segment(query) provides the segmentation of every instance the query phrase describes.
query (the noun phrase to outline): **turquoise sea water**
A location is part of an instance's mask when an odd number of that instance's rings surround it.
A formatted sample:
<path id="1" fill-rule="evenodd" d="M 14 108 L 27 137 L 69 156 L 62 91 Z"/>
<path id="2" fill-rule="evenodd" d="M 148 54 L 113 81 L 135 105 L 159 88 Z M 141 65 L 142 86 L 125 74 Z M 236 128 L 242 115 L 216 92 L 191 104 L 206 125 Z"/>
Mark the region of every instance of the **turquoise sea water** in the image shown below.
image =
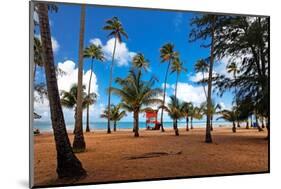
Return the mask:
<path id="1" fill-rule="evenodd" d="M 51 124 L 50 122 L 43 121 L 39 121 L 35 120 L 33 123 L 33 128 L 37 128 L 42 132 L 48 132 L 52 131 Z M 93 130 L 106 130 L 107 128 L 107 122 L 91 122 L 90 124 L 90 128 Z M 120 122 L 118 123 L 117 124 L 117 129 L 132 129 L 133 127 L 133 123 L 131 122 Z M 213 126 L 215 127 L 224 126 L 228 126 L 232 124 L 230 122 L 220 121 L 215 121 L 214 123 L 213 121 Z M 206 123 L 205 121 L 194 121 L 193 124 L 194 127 L 198 127 L 203 128 L 205 127 Z M 72 131 L 74 127 L 74 122 L 70 122 L 72 123 L 66 123 L 67 130 Z M 186 127 L 186 123 L 182 121 L 178 123 L 178 127 L 180 128 L 184 128 Z M 165 128 L 172 128 L 172 122 L 165 122 L 164 125 Z M 139 125 L 140 129 L 142 129 L 146 128 L 146 126 L 145 122 L 140 122 Z M 85 122 L 83 125 L 83 126 L 85 130 L 86 125 Z M 111 125 L 111 128 L 113 128 L 113 122 Z M 190 128 L 190 124 L 189 122 L 189 126 Z"/>

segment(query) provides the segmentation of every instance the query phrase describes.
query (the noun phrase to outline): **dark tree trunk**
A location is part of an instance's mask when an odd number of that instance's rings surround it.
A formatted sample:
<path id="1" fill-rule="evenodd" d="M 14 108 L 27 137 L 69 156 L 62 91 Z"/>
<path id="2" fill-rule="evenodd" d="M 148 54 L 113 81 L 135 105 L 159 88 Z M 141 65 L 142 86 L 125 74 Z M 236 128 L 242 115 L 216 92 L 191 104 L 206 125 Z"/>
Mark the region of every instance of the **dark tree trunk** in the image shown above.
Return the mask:
<path id="1" fill-rule="evenodd" d="M 265 128 L 264 121 L 264 117 L 262 115 L 261 120 L 262 124 L 262 128 Z"/>
<path id="2" fill-rule="evenodd" d="M 138 111 L 134 111 L 134 135 L 135 137 L 139 137 L 139 125 L 138 127 L 139 121 L 139 115 Z"/>
<path id="3" fill-rule="evenodd" d="M 191 115 L 191 129 L 193 129 L 193 117 Z"/>
<path id="4" fill-rule="evenodd" d="M 114 121 L 114 132 L 116 132 L 116 129 L 117 123 L 118 122 Z"/>
<path id="5" fill-rule="evenodd" d="M 75 114 L 74 112 L 74 119 L 76 123 L 77 113 L 77 107 L 75 106 L 74 110 Z M 74 124 L 73 134 L 75 134 L 75 130 L 76 128 Z"/>
<path id="6" fill-rule="evenodd" d="M 207 114 L 206 131 L 205 142 L 208 143 L 212 143 L 211 130 L 210 120 L 211 116 L 211 109 L 212 101 L 211 103 L 212 97 L 211 99 L 212 91 L 212 76 L 213 72 L 214 54 L 214 41 L 215 25 L 216 17 L 214 14 L 212 23 L 211 40 L 211 45 L 210 60 L 209 71 L 208 86 L 208 90 L 207 107 Z"/>
<path id="7" fill-rule="evenodd" d="M 48 9 L 47 4 L 41 2 L 38 6 L 39 23 L 40 27 L 40 32 L 43 50 L 44 63 L 46 79 L 47 86 L 48 96 L 50 107 L 51 118 L 55 141 L 57 156 L 57 168 L 56 170 L 59 178 L 79 178 L 85 176 L 86 172 L 83 168 L 81 163 L 74 154 L 71 148 L 70 142 L 67 133 L 63 113 L 62 108 L 60 102 L 60 98 L 57 84 L 56 73 L 52 48 L 50 28 L 49 26 Z"/>
<path id="8" fill-rule="evenodd" d="M 240 127 L 240 123 L 241 122 L 237 121 L 237 127 L 241 128 Z"/>
<path id="9" fill-rule="evenodd" d="M 253 127 L 253 122 L 252 115 L 250 117 L 250 122 L 251 120 L 250 124 L 252 124 L 249 126 Z"/>
<path id="10" fill-rule="evenodd" d="M 83 124 L 82 126 L 83 120 L 83 114 L 82 103 L 83 99 L 82 94 L 83 86 L 83 57 L 84 41 L 85 21 L 85 5 L 81 5 L 80 29 L 79 38 L 79 52 L 78 71 L 78 77 L 77 96 L 77 117 L 75 123 L 75 132 L 73 144 L 73 151 L 76 152 L 84 152 L 86 148 L 86 146 L 83 133 Z"/>
<path id="11" fill-rule="evenodd" d="M 186 118 L 186 131 L 189 131 L 189 119 L 187 115 Z"/>
<path id="12" fill-rule="evenodd" d="M 270 135 L 270 128 L 269 119 L 267 116 L 266 121 L 267 135 L 266 139 L 269 139 Z"/>
<path id="13" fill-rule="evenodd" d="M 112 62 L 110 68 L 110 73 L 109 86 L 108 105 L 108 114 L 107 129 L 107 133 L 109 134 L 111 133 L 110 120 L 110 114 L 111 98 L 111 92 L 112 78 L 113 70 L 114 62 L 116 47 L 117 40 L 117 36 L 115 36 L 114 46 L 113 51 L 112 58 Z"/>
<path id="14" fill-rule="evenodd" d="M 213 116 L 211 116 L 211 131 L 213 131 Z"/>
<path id="15" fill-rule="evenodd" d="M 166 93 L 166 86 L 168 74 L 171 60 L 169 60 L 165 76 L 164 90 L 163 99 L 163 105 L 162 103 L 163 107 L 165 105 Z M 163 118 L 163 114 L 164 108 L 162 108 L 161 111 L 160 124 L 161 122 L 161 130 L 162 132 L 166 131 L 164 129 Z"/>
<path id="16" fill-rule="evenodd" d="M 247 119 L 246 124 L 246 129 L 249 129 L 249 121 Z"/>
<path id="17" fill-rule="evenodd" d="M 89 118 L 90 120 L 89 116 L 90 118 L 89 113 L 89 104 L 87 104 L 87 110 L 86 125 L 86 132 L 90 132 L 90 122 Z M 90 95 L 91 85 L 92 76 L 93 68 L 93 59 L 92 57 L 91 67 L 90 71 L 91 70 L 89 82 L 88 89 L 88 95 Z"/>
<path id="18" fill-rule="evenodd" d="M 179 136 L 179 133 L 177 123 L 178 122 L 176 118 L 174 121 L 174 127 L 175 135 L 178 136 Z"/>
<path id="19" fill-rule="evenodd" d="M 258 121 L 258 117 L 259 116 L 255 115 L 256 119 L 256 124 L 259 132 L 263 131 L 263 130 L 260 126 Z"/>
<path id="20" fill-rule="evenodd" d="M 235 134 L 236 131 L 236 125 L 234 121 L 233 120 L 233 125 L 232 130 Z"/>

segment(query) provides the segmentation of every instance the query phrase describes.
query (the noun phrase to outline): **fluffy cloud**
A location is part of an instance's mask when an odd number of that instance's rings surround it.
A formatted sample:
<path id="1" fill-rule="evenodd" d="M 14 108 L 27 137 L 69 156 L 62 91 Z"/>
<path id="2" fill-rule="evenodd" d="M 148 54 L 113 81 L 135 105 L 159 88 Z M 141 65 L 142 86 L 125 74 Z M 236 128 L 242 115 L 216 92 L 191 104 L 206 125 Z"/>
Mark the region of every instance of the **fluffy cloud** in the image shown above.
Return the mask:
<path id="1" fill-rule="evenodd" d="M 121 43 L 117 42 L 116 44 L 115 59 L 118 67 L 119 66 L 127 66 L 129 62 L 130 62 L 132 58 L 136 53 L 134 52 L 129 51 L 129 50 L 127 47 L 126 43 L 122 42 Z M 107 41 L 106 44 L 103 45 L 100 39 L 96 38 L 90 40 L 90 43 L 102 46 L 103 51 L 107 60 L 111 60 L 114 47 L 115 38 L 112 38 Z"/>
<path id="2" fill-rule="evenodd" d="M 68 92 L 72 85 L 72 84 L 77 83 L 78 72 L 78 68 L 75 68 L 75 64 L 74 62 L 70 60 L 66 60 L 66 61 L 58 63 L 58 68 L 62 70 L 65 73 L 61 75 L 58 75 L 57 79 L 58 83 L 58 87 L 60 91 L 64 90 Z M 34 111 L 43 117 L 39 120 L 42 121 L 48 121 L 50 120 L 50 116 L 49 103 L 47 98 L 43 98 L 43 102 L 34 102 Z M 104 105 L 98 104 L 100 105 L 95 105 L 90 108 L 91 115 L 94 115 L 94 117 L 99 117 L 101 111 L 103 106 Z M 63 108 L 64 116 L 66 121 L 73 120 L 74 120 L 74 111 L 70 109 Z M 93 71 L 92 77 L 91 88 L 91 92 L 95 92 L 98 96 L 98 88 L 97 79 L 95 74 Z M 90 75 L 91 71 L 89 69 L 87 72 L 83 72 L 83 84 L 86 85 L 86 92 L 88 89 L 88 87 Z M 39 98 L 39 95 L 35 90 L 34 95 L 35 98 Z"/>

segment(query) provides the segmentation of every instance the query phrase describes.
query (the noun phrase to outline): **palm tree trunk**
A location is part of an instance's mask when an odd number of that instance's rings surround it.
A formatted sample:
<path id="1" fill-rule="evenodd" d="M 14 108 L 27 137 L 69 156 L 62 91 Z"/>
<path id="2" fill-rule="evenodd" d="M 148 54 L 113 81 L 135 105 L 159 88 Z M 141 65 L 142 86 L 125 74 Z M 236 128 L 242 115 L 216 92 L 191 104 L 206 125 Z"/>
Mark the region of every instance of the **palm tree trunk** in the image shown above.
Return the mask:
<path id="1" fill-rule="evenodd" d="M 116 128 L 117 124 L 115 120 L 114 122 L 114 132 L 116 132 Z"/>
<path id="2" fill-rule="evenodd" d="M 178 125 L 177 124 L 178 122 L 176 118 L 174 121 L 174 127 L 175 135 L 178 136 L 179 136 Z"/>
<path id="3" fill-rule="evenodd" d="M 211 114 L 211 108 L 212 104 L 211 100 L 212 90 L 212 74 L 213 70 L 214 56 L 214 40 L 215 26 L 216 16 L 213 16 L 212 26 L 211 43 L 210 61 L 209 71 L 208 86 L 208 90 L 207 107 L 207 114 L 206 131 L 205 142 L 208 143 L 212 143 L 211 130 L 210 120 Z"/>
<path id="4" fill-rule="evenodd" d="M 204 83 L 202 83 L 203 88 L 206 99 L 207 101 L 207 94 L 206 89 Z M 205 79 L 204 72 L 202 70 L 203 81 L 205 81 Z"/>
<path id="5" fill-rule="evenodd" d="M 193 117 L 191 117 L 191 129 L 193 129 Z"/>
<path id="6" fill-rule="evenodd" d="M 253 127 L 253 122 L 252 115 L 251 113 L 250 120 L 251 122 L 250 123 L 251 125 L 249 126 Z"/>
<path id="7" fill-rule="evenodd" d="M 90 123 L 89 118 L 89 104 L 87 104 L 87 113 L 86 128 L 86 132 L 90 132 L 90 124 L 89 121 Z M 91 85 L 92 76 L 93 68 L 93 59 L 92 57 L 91 67 L 90 71 L 91 70 L 89 82 L 88 89 L 88 95 L 90 95 Z"/>
<path id="8" fill-rule="evenodd" d="M 86 172 L 83 168 L 81 162 L 77 158 L 73 152 L 71 146 L 67 133 L 63 113 L 61 105 L 59 93 L 57 83 L 56 73 L 54 64 L 54 60 L 52 48 L 51 36 L 49 22 L 48 13 L 48 9 L 47 4 L 43 3 L 39 3 L 38 6 L 39 23 L 40 27 L 40 32 L 42 43 L 44 60 L 44 64 L 46 79 L 48 95 L 51 117 L 52 125 L 54 136 L 56 148 L 57 156 L 57 168 L 56 170 L 59 178 L 79 178 L 86 175 Z"/>
<path id="9" fill-rule="evenodd" d="M 233 125 L 232 130 L 235 134 L 236 131 L 236 128 L 235 121 L 233 121 Z"/>
<path id="10" fill-rule="evenodd" d="M 77 107 L 75 105 L 74 112 L 74 119 L 76 123 L 77 113 Z M 74 125 L 73 134 L 75 134 L 75 131 L 76 127 Z"/>
<path id="11" fill-rule="evenodd" d="M 210 122 L 211 121 L 210 123 L 211 125 L 211 131 L 213 131 L 213 116 L 212 114 Z"/>
<path id="12" fill-rule="evenodd" d="M 139 115 L 138 111 L 135 110 L 133 114 L 134 114 L 134 134 L 135 132 L 134 136 L 137 137 L 139 137 L 139 128 L 138 123 L 139 125 L 138 121 L 139 119 Z"/>
<path id="13" fill-rule="evenodd" d="M 163 106 L 165 105 L 166 91 L 166 86 L 168 74 L 171 60 L 169 58 L 169 60 L 165 76 L 164 89 L 163 102 Z M 165 130 L 164 131 L 163 120 L 163 113 L 164 109 L 162 108 L 161 112 L 161 116 L 160 120 L 161 124 L 161 131 L 164 132 Z"/>
<path id="14" fill-rule="evenodd" d="M 115 53 L 116 49 L 117 36 L 115 36 L 114 49 L 113 47 L 112 61 L 110 69 L 110 73 L 109 86 L 108 104 L 108 115 L 107 128 L 107 132 L 108 134 L 111 133 L 110 122 L 110 112 L 111 96 L 111 92 L 112 78 L 114 62 Z"/>
<path id="15" fill-rule="evenodd" d="M 249 122 L 247 118 L 246 125 L 246 129 L 249 129 Z"/>
<path id="16" fill-rule="evenodd" d="M 76 103 L 77 109 L 77 117 L 75 123 L 75 134 L 73 144 L 73 151 L 76 152 L 81 152 L 85 151 L 86 147 L 85 140 L 84 140 L 82 120 L 83 116 L 82 101 L 83 101 L 82 97 L 83 83 L 83 57 L 84 41 L 85 21 L 85 5 L 82 4 L 81 7 L 80 29 L 79 44 L 79 52 L 78 71 L 78 78 L 77 97 L 77 105 Z"/>
<path id="17" fill-rule="evenodd" d="M 265 128 L 264 121 L 264 117 L 262 115 L 261 120 L 262 124 L 262 128 Z"/>
<path id="18" fill-rule="evenodd" d="M 260 126 L 258 121 L 258 117 L 256 113 L 255 117 L 256 119 L 256 124 L 259 132 L 263 131 L 263 130 Z"/>
<path id="19" fill-rule="evenodd" d="M 189 119 L 187 114 L 186 119 L 186 131 L 189 131 Z"/>

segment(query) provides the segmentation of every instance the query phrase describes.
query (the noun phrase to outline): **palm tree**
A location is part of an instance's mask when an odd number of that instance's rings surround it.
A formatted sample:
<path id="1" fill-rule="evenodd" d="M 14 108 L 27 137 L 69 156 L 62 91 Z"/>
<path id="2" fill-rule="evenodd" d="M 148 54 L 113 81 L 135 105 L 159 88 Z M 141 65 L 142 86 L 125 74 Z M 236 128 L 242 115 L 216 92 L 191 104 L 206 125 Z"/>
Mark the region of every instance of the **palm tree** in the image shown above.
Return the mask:
<path id="1" fill-rule="evenodd" d="M 177 92 L 178 78 L 181 72 L 185 72 L 188 70 L 184 67 L 183 66 L 183 62 L 180 61 L 178 57 L 174 59 L 171 66 L 171 73 L 175 73 L 176 71 L 176 78 L 175 93 L 175 98 L 177 98 Z"/>
<path id="2" fill-rule="evenodd" d="M 93 69 L 93 63 L 94 59 L 96 60 L 103 61 L 105 60 L 104 53 L 103 55 L 102 47 L 99 45 L 92 44 L 84 50 L 84 58 L 90 58 L 91 60 L 91 64 L 90 71 L 91 69 L 90 75 L 88 89 L 88 95 L 90 94 L 91 86 L 92 75 Z M 89 104 L 87 107 L 86 130 L 86 132 L 90 132 L 89 115 Z"/>
<path id="3" fill-rule="evenodd" d="M 186 119 L 186 131 L 189 131 L 189 116 L 191 115 L 189 115 L 193 108 L 193 104 L 190 102 L 183 102 L 183 104 L 182 111 Z"/>
<path id="4" fill-rule="evenodd" d="M 33 78 L 35 81 L 37 66 L 42 67 L 43 67 L 43 53 L 42 44 L 39 38 L 38 37 L 34 37 L 34 69 Z"/>
<path id="5" fill-rule="evenodd" d="M 109 115 L 110 113 L 111 95 L 112 76 L 112 73 L 114 64 L 115 52 L 116 48 L 116 44 L 117 40 L 120 44 L 122 41 L 122 36 L 125 36 L 125 38 L 128 38 L 128 36 L 123 27 L 122 24 L 117 17 L 113 17 L 112 19 L 106 21 L 106 25 L 102 28 L 105 30 L 110 31 L 109 37 L 113 37 L 115 38 L 113 51 L 112 56 L 112 62 L 110 68 L 110 73 L 109 86 L 108 105 Z M 108 118 L 108 120 L 107 124 L 108 128 L 107 133 L 111 133 L 110 124 L 110 118 Z"/>
<path id="6" fill-rule="evenodd" d="M 84 41 L 85 21 L 85 5 L 82 4 L 81 7 L 80 25 L 79 42 L 79 51 L 78 70 L 78 78 L 77 97 L 77 101 L 76 105 L 77 111 L 77 116 L 75 120 L 75 128 L 74 130 L 75 132 L 73 144 L 73 150 L 76 152 L 81 152 L 85 151 L 86 147 L 86 146 L 83 133 L 83 127 L 82 122 L 83 124 L 82 118 L 83 120 L 83 112 L 82 105 L 83 101 L 82 97 L 83 83 L 83 57 Z"/>
<path id="7" fill-rule="evenodd" d="M 191 129 L 193 129 L 193 119 L 202 119 L 203 115 L 203 107 L 201 106 L 199 107 L 195 106 L 191 106 L 190 112 L 189 116 L 190 114 Z"/>
<path id="8" fill-rule="evenodd" d="M 155 78 L 152 77 L 150 80 L 146 81 L 142 80 L 141 75 L 142 77 L 141 71 L 139 70 L 131 70 L 130 69 L 129 74 L 126 78 L 116 78 L 116 83 L 119 84 L 120 88 L 116 88 L 112 87 L 111 90 L 114 94 L 118 95 L 122 100 L 121 107 L 126 110 L 130 112 L 133 112 L 134 122 L 134 129 L 135 137 L 139 137 L 139 113 L 144 110 L 145 106 L 148 106 L 154 104 L 161 104 L 162 100 L 155 98 L 163 91 L 160 91 L 162 90 L 157 88 L 153 89 L 152 88 L 155 82 Z M 110 119 L 110 114 L 109 117 Z"/>
<path id="9" fill-rule="evenodd" d="M 114 122 L 114 129 L 113 129 L 116 133 L 117 122 L 121 120 L 125 115 L 126 117 L 126 112 L 124 110 L 120 112 L 121 106 L 120 102 L 118 105 L 113 105 L 112 103 L 111 107 L 110 111 L 111 110 L 110 116 L 111 116 L 110 120 Z M 101 118 L 108 118 L 109 116 L 108 111 L 106 108 L 101 115 Z"/>
<path id="10" fill-rule="evenodd" d="M 174 45 L 170 43 L 166 43 L 168 44 L 163 45 L 161 49 L 160 50 L 161 63 L 166 62 L 168 61 L 168 65 L 166 71 L 164 83 L 164 89 L 163 102 L 162 106 L 164 107 L 165 106 L 166 88 L 168 74 L 171 62 L 176 58 L 178 57 L 178 53 L 174 51 Z M 163 119 L 163 107 L 161 111 L 161 116 L 160 120 L 161 124 L 161 131 L 164 132 Z"/>
<path id="11" fill-rule="evenodd" d="M 178 126 L 177 123 L 178 119 L 180 119 L 185 116 L 182 110 L 183 110 L 184 106 L 183 106 L 184 104 L 179 102 L 179 98 L 178 100 L 173 94 L 171 97 L 170 95 L 170 102 L 169 102 L 167 107 L 165 106 L 162 108 L 165 109 L 168 113 L 168 115 L 172 118 L 173 122 L 173 126 L 175 133 L 176 136 L 179 136 Z"/>
<path id="12" fill-rule="evenodd" d="M 73 84 L 70 89 L 69 91 L 62 91 L 61 94 L 62 94 L 61 101 L 62 106 L 66 107 L 67 108 L 74 109 L 75 113 L 74 115 L 75 121 L 77 118 L 77 100 L 78 86 L 77 84 Z M 87 94 L 87 93 L 83 91 L 87 88 L 86 87 L 85 85 L 82 86 L 83 90 L 82 97 L 83 98 L 82 107 L 84 109 L 91 105 L 96 101 L 97 95 L 94 93 Z M 77 128 L 74 128 L 74 132 L 75 134 L 75 129 Z"/>
<path id="13" fill-rule="evenodd" d="M 237 118 L 236 113 L 237 112 L 233 109 L 234 110 L 223 110 L 220 112 L 221 116 L 222 117 L 218 117 L 217 120 L 219 119 L 223 119 L 225 120 L 233 123 L 232 131 L 235 132 L 236 132 L 236 124 L 235 122 Z"/>
<path id="14" fill-rule="evenodd" d="M 138 53 L 133 57 L 132 62 L 134 67 L 137 68 L 141 70 L 143 69 L 144 71 L 148 71 L 149 67 L 149 60 L 147 60 L 144 56 L 144 54 L 140 53 Z"/>
<path id="15" fill-rule="evenodd" d="M 236 74 L 240 72 L 239 71 L 236 63 L 234 62 L 230 63 L 227 67 L 227 72 L 229 73 L 233 73 L 234 81 L 235 83 L 236 79 Z M 234 93 L 235 91 L 235 96 L 237 96 L 237 88 L 235 85 L 234 91 L 235 89 Z M 238 118 L 237 121 L 237 127 L 240 127 L 240 124 Z M 236 106 L 238 106 L 237 97 L 235 97 L 236 102 Z"/>
<path id="16" fill-rule="evenodd" d="M 204 83 L 205 79 L 205 73 L 208 72 L 208 65 L 205 60 L 201 59 L 197 61 L 195 65 L 195 72 L 197 73 L 201 72 L 202 74 L 202 82 L 201 80 L 203 88 L 206 99 L 207 101 L 207 94 Z"/>
<path id="17" fill-rule="evenodd" d="M 59 178 L 79 178 L 86 175 L 86 172 L 83 168 L 81 163 L 75 155 L 72 150 L 66 129 L 63 113 L 61 105 L 60 100 L 55 69 L 50 30 L 48 14 L 48 8 L 47 4 L 43 3 L 39 3 L 35 5 L 39 6 L 38 7 L 39 23 L 42 43 L 42 47 L 44 56 L 44 64 L 46 79 L 48 95 L 51 117 L 52 125 L 56 147 L 57 157 L 57 168 L 56 170 Z"/>

